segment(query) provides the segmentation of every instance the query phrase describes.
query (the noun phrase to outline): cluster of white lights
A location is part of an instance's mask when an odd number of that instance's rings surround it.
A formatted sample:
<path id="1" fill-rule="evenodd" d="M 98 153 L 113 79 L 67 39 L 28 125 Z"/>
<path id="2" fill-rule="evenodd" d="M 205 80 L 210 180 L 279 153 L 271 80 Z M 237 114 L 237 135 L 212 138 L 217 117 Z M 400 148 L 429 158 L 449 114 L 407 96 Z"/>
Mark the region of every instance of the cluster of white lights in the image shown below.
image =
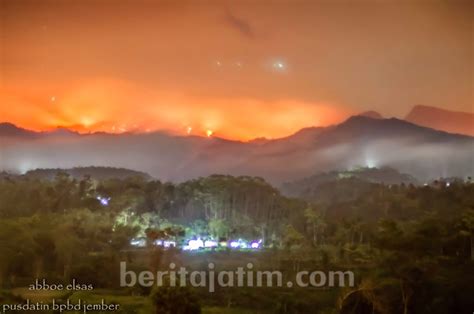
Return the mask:
<path id="1" fill-rule="evenodd" d="M 175 241 L 163 240 L 156 240 L 155 243 L 155 245 L 160 246 L 162 246 L 166 248 L 175 247 L 176 247 L 176 243 Z"/>
<path id="2" fill-rule="evenodd" d="M 250 242 L 242 239 L 233 240 L 228 242 L 224 241 L 219 242 L 213 239 L 208 239 L 204 240 L 200 238 L 188 240 L 186 245 L 181 248 L 186 251 L 194 251 L 208 249 L 212 249 L 220 247 L 223 248 L 229 247 L 232 249 L 261 249 L 263 242 L 261 239 Z M 154 245 L 159 246 L 166 248 L 177 247 L 177 243 L 175 241 L 158 239 L 154 243 Z M 138 238 L 136 239 L 132 239 L 130 243 L 132 246 L 139 247 L 146 247 L 146 238 Z"/>
<path id="3" fill-rule="evenodd" d="M 207 248 L 213 248 L 218 247 L 218 245 L 217 241 L 213 240 L 206 240 L 204 243 L 204 247 Z"/>
<path id="4" fill-rule="evenodd" d="M 177 247 L 177 243 L 175 241 L 167 240 L 159 240 L 161 239 L 157 240 L 154 243 L 155 246 L 161 246 L 165 248 Z M 147 242 L 145 238 L 141 237 L 143 238 L 139 238 L 133 239 L 130 241 L 130 245 L 137 247 L 145 247 Z"/>
<path id="5" fill-rule="evenodd" d="M 241 61 L 229 62 L 222 62 L 221 60 L 217 60 L 213 62 L 218 68 L 222 68 L 225 66 L 232 68 L 242 69 L 243 68 L 245 64 Z M 284 72 L 287 68 L 287 63 L 281 60 L 274 60 L 269 62 L 265 62 L 265 65 L 266 64 L 272 68 L 277 71 Z"/>
<path id="6" fill-rule="evenodd" d="M 230 247 L 236 249 L 244 249 L 248 248 L 249 245 L 248 245 L 247 241 L 240 239 L 229 242 L 231 243 L 230 244 Z"/>
<path id="7" fill-rule="evenodd" d="M 188 241 L 186 246 L 183 247 L 183 250 L 190 251 L 194 251 L 196 250 L 223 247 L 229 247 L 232 249 L 258 249 L 262 248 L 263 241 L 261 240 L 249 242 L 245 240 L 241 239 L 233 240 L 228 242 L 226 241 L 217 242 L 216 240 L 210 239 L 204 241 L 200 238 L 194 239 Z"/>
<path id="8" fill-rule="evenodd" d="M 187 245 L 183 247 L 183 250 L 198 250 L 202 248 L 204 248 L 204 241 L 199 238 L 197 239 L 195 239 L 189 240 Z"/>
<path id="9" fill-rule="evenodd" d="M 219 244 L 218 242 L 212 239 L 208 239 L 204 241 L 200 238 L 196 239 L 189 240 L 187 245 L 183 247 L 183 250 L 192 250 L 190 251 L 197 250 L 207 248 L 216 248 L 220 245 Z"/>

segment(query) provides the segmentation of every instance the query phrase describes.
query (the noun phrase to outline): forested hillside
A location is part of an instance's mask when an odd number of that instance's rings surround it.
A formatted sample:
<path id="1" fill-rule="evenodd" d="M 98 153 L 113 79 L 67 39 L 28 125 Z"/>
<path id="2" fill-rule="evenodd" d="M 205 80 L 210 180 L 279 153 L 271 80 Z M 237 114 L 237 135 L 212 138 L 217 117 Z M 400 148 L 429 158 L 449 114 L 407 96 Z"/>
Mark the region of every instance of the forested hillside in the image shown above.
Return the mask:
<path id="1" fill-rule="evenodd" d="M 186 260 L 189 254 L 172 248 L 167 250 L 152 245 L 157 237 L 172 239 L 178 243 L 197 235 L 207 235 L 218 238 L 261 238 L 264 242 L 263 251 L 251 253 L 256 262 L 292 273 L 301 269 L 351 269 L 357 273 L 357 285 L 351 290 L 334 288 L 328 296 L 317 290 L 269 290 L 252 296 L 262 302 L 257 307 L 264 311 L 271 305 L 288 308 L 285 313 L 297 313 L 316 306 L 330 313 L 363 313 L 369 307 L 376 313 L 459 313 L 474 307 L 471 295 L 474 257 L 474 184 L 462 181 L 424 186 L 404 185 L 385 185 L 371 182 L 351 198 L 338 198 L 332 191 L 346 191 L 361 185 L 357 178 L 331 182 L 332 188 L 322 189 L 320 197 L 308 201 L 282 196 L 280 192 L 260 178 L 215 175 L 177 184 L 146 180 L 140 177 L 121 179 L 93 180 L 89 177 L 77 179 L 60 172 L 52 181 L 22 176 L 4 176 L 0 181 L 0 239 L 3 250 L 0 259 L 0 286 L 5 288 L 23 285 L 37 277 L 66 282 L 72 278 L 80 278 L 99 287 L 118 287 L 118 262 L 126 258 L 143 268 L 160 265 L 171 259 Z M 236 296 L 243 291 L 230 290 L 225 294 L 243 308 L 254 308 L 254 301 Z M 137 251 L 129 245 L 132 239 L 141 236 L 148 240 L 147 247 Z M 200 302 L 204 305 L 215 305 L 215 299 L 204 293 Z M 294 301 L 281 297 L 286 293 L 292 293 Z M 223 297 L 218 305 L 224 307 L 227 297 Z M 275 297 L 270 301 L 263 296 L 269 293 Z M 145 297 L 150 291 L 136 292 Z M 314 296 L 302 298 L 310 291 Z M 239 258 L 246 258 L 242 252 Z"/>

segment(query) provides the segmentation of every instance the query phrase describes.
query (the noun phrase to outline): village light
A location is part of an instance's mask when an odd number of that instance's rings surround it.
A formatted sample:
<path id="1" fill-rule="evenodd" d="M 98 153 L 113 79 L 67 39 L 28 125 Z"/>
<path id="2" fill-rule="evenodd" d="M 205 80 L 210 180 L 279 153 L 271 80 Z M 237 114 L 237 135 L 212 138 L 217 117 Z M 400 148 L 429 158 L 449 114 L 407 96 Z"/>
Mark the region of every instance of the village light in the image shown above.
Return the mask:
<path id="1" fill-rule="evenodd" d="M 255 241 L 251 242 L 250 248 L 251 247 L 253 249 L 257 249 L 261 248 L 261 246 L 263 242 L 263 241 L 261 238 L 259 241 Z"/>
<path id="2" fill-rule="evenodd" d="M 186 246 L 182 249 L 187 250 L 197 250 L 204 247 L 204 242 L 199 238 L 195 240 L 194 239 L 189 241 L 187 246 Z"/>
<path id="3" fill-rule="evenodd" d="M 164 240 L 163 245 L 165 248 L 176 247 L 176 242 L 174 241 L 165 241 Z"/>
<path id="4" fill-rule="evenodd" d="M 146 240 L 142 238 L 137 238 L 139 239 L 132 239 L 130 243 L 132 246 L 139 247 L 145 247 L 146 245 Z"/>
<path id="5" fill-rule="evenodd" d="M 110 197 L 106 198 L 108 197 L 97 196 L 97 198 L 95 199 L 99 200 L 100 204 L 103 206 L 108 206 L 109 204 L 109 202 L 111 198 Z"/>
<path id="6" fill-rule="evenodd" d="M 219 244 L 219 246 L 224 247 L 228 247 L 228 242 L 226 241 L 221 241 Z"/>
<path id="7" fill-rule="evenodd" d="M 204 243 L 204 247 L 209 248 L 213 248 L 218 246 L 218 243 L 216 241 L 212 240 L 206 240 Z"/>
<path id="8" fill-rule="evenodd" d="M 245 240 L 239 239 L 236 242 L 235 240 L 230 242 L 230 247 L 236 249 L 245 249 L 249 247 L 248 243 Z"/>

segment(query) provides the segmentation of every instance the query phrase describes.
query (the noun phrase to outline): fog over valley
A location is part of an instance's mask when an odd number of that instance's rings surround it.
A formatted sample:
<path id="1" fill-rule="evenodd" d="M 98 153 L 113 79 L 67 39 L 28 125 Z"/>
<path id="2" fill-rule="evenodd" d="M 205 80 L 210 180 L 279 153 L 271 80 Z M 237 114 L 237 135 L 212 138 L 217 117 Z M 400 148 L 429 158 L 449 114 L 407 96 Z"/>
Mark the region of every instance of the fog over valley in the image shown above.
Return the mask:
<path id="1" fill-rule="evenodd" d="M 160 180 L 181 181 L 213 174 L 245 175 L 260 176 L 273 183 L 278 184 L 324 171 L 348 169 L 359 166 L 376 167 L 389 166 L 414 176 L 421 180 L 450 176 L 464 177 L 472 174 L 474 166 L 473 148 L 474 140 L 471 136 L 451 134 L 419 126 L 398 119 L 376 119 L 360 116 L 354 116 L 340 124 L 324 128 L 310 128 L 304 129 L 286 138 L 245 142 L 227 140 L 215 137 L 175 136 L 166 133 L 114 134 L 99 133 L 82 135 L 65 130 L 46 133 L 38 133 L 20 129 L 14 126 L 3 124 L 0 135 L 2 143 L 0 170 L 20 173 L 39 168 L 65 168 L 93 166 L 121 167 L 145 172 Z"/>

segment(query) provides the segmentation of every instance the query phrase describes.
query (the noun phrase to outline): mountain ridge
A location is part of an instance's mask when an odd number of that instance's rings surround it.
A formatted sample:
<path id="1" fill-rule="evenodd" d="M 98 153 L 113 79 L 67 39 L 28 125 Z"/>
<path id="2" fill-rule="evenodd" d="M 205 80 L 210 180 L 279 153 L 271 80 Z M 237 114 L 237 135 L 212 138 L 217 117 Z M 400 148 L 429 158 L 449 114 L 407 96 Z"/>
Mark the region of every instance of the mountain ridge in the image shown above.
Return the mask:
<path id="1" fill-rule="evenodd" d="M 349 169 L 355 166 L 389 166 L 398 170 L 422 178 L 472 175 L 474 164 L 474 157 L 472 153 L 474 138 L 466 135 L 453 134 L 424 127 L 397 118 L 377 119 L 361 116 L 353 116 L 339 124 L 322 128 L 307 128 L 288 137 L 257 142 L 244 142 L 228 140 L 215 137 L 178 136 L 161 133 L 93 134 L 55 137 L 40 133 L 37 137 L 13 137 L 3 142 L 2 157 L 0 170 L 16 170 L 22 172 L 37 168 L 66 168 L 92 166 L 105 166 L 132 169 L 148 173 L 154 177 L 177 182 L 212 174 L 222 174 L 260 176 L 273 183 L 279 183 L 304 177 L 311 173 L 341 169 Z"/>
<path id="2" fill-rule="evenodd" d="M 474 136 L 474 114 L 466 112 L 448 110 L 436 107 L 423 105 L 415 105 L 405 117 L 405 120 L 414 123 L 418 125 L 427 127 L 452 133 Z"/>
<path id="3" fill-rule="evenodd" d="M 264 145 L 272 142 L 290 139 L 300 137 L 312 136 L 313 131 L 317 133 L 331 129 L 337 126 L 343 125 L 348 122 L 363 119 L 393 121 L 407 122 L 411 125 L 431 129 L 435 131 L 440 132 L 464 136 L 474 137 L 474 133 L 473 135 L 451 132 L 442 129 L 438 129 L 428 126 L 424 126 L 406 119 L 393 118 L 385 118 L 375 111 L 367 111 L 360 114 L 351 116 L 337 124 L 320 127 L 315 126 L 305 127 L 287 136 L 272 139 L 264 138 L 256 138 L 248 141 L 244 141 L 215 137 L 212 138 L 224 141 Z M 68 135 L 81 136 L 108 135 L 112 136 L 131 135 L 148 135 L 158 133 L 176 137 L 192 137 L 187 135 L 172 135 L 161 131 L 151 132 L 141 132 L 133 133 L 129 132 L 119 133 L 98 132 L 86 133 L 80 133 L 65 127 L 61 127 L 48 131 L 36 131 L 24 128 L 10 122 L 0 122 L 0 136 L 32 136 L 53 135 L 64 136 Z M 465 115 L 472 115 L 474 119 L 474 114 L 462 112 L 453 112 Z M 416 107 L 422 107 L 439 109 L 435 107 L 417 105 Z M 193 135 L 193 137 L 202 139 L 203 138 L 208 138 L 204 136 Z"/>

